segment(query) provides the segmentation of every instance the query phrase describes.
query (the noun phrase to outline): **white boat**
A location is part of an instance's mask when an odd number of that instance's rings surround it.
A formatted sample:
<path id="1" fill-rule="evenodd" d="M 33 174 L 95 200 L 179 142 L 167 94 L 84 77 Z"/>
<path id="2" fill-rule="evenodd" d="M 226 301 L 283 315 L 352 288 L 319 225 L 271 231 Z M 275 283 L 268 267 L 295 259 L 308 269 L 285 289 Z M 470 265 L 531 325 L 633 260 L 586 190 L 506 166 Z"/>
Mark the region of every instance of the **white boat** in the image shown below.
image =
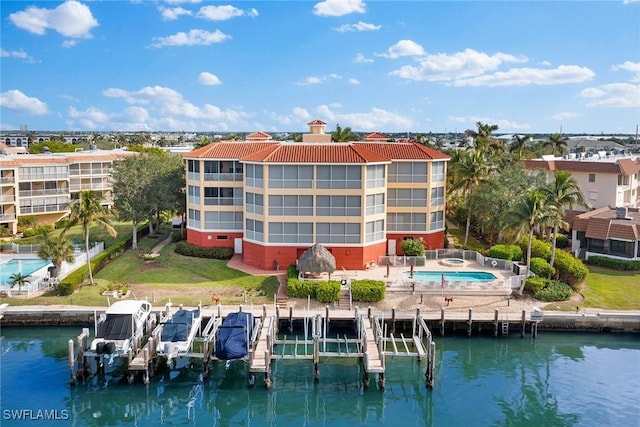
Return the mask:
<path id="1" fill-rule="evenodd" d="M 148 301 L 130 300 L 114 302 L 100 317 L 96 316 L 95 325 L 96 336 L 90 346 L 90 351 L 96 355 L 109 358 L 109 364 L 113 363 L 114 358 L 121 357 L 133 358 L 137 350 L 141 348 L 146 336 L 152 325 L 151 310 L 151 305 Z"/>
<path id="2" fill-rule="evenodd" d="M 190 352 L 193 341 L 201 327 L 202 317 L 202 311 L 199 306 L 197 309 L 189 310 L 181 308 L 173 314 L 162 320 L 158 328 L 161 328 L 157 349 L 157 354 L 167 359 L 167 364 L 179 357 L 183 356 Z"/>

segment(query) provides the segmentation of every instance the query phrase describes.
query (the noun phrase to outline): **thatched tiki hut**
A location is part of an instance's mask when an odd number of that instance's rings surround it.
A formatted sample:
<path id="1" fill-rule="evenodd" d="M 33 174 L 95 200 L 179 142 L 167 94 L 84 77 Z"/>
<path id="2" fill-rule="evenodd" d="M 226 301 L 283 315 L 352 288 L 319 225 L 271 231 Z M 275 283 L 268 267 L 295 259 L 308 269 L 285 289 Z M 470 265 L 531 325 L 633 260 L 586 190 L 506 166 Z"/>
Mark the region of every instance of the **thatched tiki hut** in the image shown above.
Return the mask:
<path id="1" fill-rule="evenodd" d="M 322 273 L 326 273 L 330 276 L 336 269 L 336 264 L 335 257 L 323 246 L 316 243 L 301 255 L 298 261 L 297 267 L 298 271 L 304 275 L 315 277 L 319 277 Z"/>

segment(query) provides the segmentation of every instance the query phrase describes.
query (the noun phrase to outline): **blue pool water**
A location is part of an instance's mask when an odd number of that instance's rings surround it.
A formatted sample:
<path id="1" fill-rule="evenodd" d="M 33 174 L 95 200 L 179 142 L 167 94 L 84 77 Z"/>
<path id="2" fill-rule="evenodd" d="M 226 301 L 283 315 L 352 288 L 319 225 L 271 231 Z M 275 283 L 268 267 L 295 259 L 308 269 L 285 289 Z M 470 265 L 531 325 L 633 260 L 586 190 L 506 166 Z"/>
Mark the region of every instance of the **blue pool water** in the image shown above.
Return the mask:
<path id="1" fill-rule="evenodd" d="M 490 282 L 498 279 L 494 274 L 487 272 L 470 271 L 458 272 L 447 272 L 425 271 L 414 271 L 414 275 L 413 278 L 417 281 L 431 282 L 429 281 L 439 282 L 441 281 L 444 273 L 444 280 L 448 282 L 453 282 L 457 281 L 464 282 L 468 281 L 477 282 Z M 405 277 L 410 278 L 410 271 L 404 271 Z"/>
<path id="2" fill-rule="evenodd" d="M 8 284 L 11 280 L 10 278 L 12 274 L 19 272 L 26 276 L 27 276 L 40 269 L 50 264 L 50 261 L 37 258 L 38 259 L 12 259 L 5 263 L 0 265 L 0 285 Z"/>

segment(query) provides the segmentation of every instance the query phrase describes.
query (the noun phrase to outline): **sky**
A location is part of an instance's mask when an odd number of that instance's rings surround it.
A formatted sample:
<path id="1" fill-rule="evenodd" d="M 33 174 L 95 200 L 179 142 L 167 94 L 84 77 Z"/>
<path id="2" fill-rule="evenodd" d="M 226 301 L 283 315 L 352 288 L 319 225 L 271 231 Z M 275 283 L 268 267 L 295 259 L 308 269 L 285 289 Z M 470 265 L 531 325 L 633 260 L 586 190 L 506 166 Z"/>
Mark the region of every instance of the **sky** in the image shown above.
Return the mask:
<path id="1" fill-rule="evenodd" d="M 362 0 L 288 1 L 111 0 L 94 1 L 0 1 L 0 130 L 18 130 L 22 124 L 34 131 L 306 132 L 308 122 L 317 118 L 326 122 L 328 132 L 344 126 L 358 132 L 459 132 L 476 128 L 475 122 L 499 125 L 498 133 L 551 133 L 634 134 L 640 121 L 640 0 L 574 1 L 366 1 Z"/>

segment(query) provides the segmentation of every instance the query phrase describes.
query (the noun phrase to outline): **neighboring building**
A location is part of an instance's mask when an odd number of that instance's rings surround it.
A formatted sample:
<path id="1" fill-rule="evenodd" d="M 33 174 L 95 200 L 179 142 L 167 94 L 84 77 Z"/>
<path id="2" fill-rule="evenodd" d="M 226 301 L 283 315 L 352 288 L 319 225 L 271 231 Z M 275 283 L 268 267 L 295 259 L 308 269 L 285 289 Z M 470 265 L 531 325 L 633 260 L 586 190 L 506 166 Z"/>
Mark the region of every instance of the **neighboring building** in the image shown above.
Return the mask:
<path id="1" fill-rule="evenodd" d="M 594 255 L 606 256 L 614 258 L 640 260 L 640 209 L 634 208 L 614 208 L 605 207 L 591 211 L 579 214 L 573 218 L 570 224 L 572 231 L 572 250 L 587 258 Z"/>
<path id="2" fill-rule="evenodd" d="M 293 264 L 303 252 L 315 243 L 323 244 L 334 255 L 338 269 L 361 269 L 381 256 L 398 254 L 403 238 L 422 239 L 430 250 L 444 246 L 446 166 L 449 156 L 417 143 L 356 142 L 332 143 L 330 134 L 323 133 L 326 123 L 316 120 L 309 123 L 311 133 L 303 135 L 303 142 L 263 141 L 264 135 L 254 134 L 261 142 L 216 142 L 184 155 L 187 165 L 187 242 L 203 247 L 232 247 L 236 253 L 243 253 L 244 263 L 264 269 Z"/>
<path id="3" fill-rule="evenodd" d="M 633 208 L 640 207 L 640 156 L 611 156 L 603 152 L 590 157 L 578 157 L 574 155 L 566 156 L 568 158 L 550 158 L 546 156 L 542 159 L 524 160 L 525 167 L 530 170 L 548 170 L 548 180 L 551 181 L 555 170 L 568 171 L 577 182 L 585 199 L 591 204 L 592 208 L 611 207 L 628 207 Z"/>
<path id="4" fill-rule="evenodd" d="M 70 153 L 30 154 L 0 156 L 0 224 L 6 226 L 14 235 L 17 231 L 18 216 L 35 215 L 40 224 L 53 224 L 68 214 L 70 200 L 78 198 L 81 190 L 92 190 L 101 194 L 103 206 L 111 207 L 113 200 L 111 178 L 112 163 L 123 156 L 137 154 L 119 150 L 109 151 L 92 150 Z"/>

